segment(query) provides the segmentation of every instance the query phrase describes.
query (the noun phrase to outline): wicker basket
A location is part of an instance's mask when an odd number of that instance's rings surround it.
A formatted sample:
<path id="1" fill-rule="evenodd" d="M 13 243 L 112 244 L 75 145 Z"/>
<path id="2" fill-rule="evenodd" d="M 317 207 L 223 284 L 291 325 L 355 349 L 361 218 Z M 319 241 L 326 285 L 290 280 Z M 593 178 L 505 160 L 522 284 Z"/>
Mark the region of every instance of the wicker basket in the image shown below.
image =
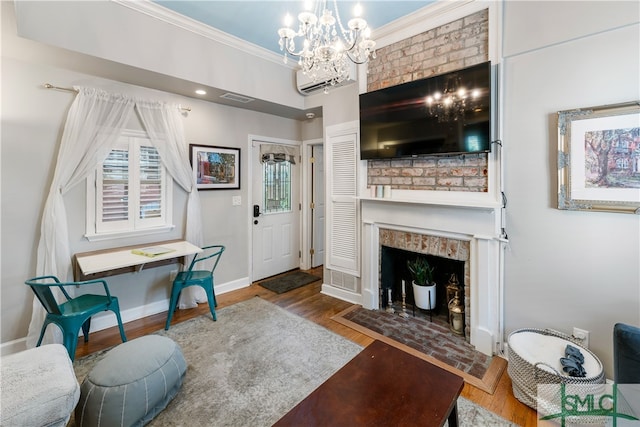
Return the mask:
<path id="1" fill-rule="evenodd" d="M 534 409 L 538 409 L 538 385 L 577 384 L 583 385 L 594 384 L 604 384 L 606 381 L 603 367 L 601 362 L 591 351 L 577 343 L 568 336 L 554 330 L 528 329 L 522 329 L 512 332 L 509 336 L 509 357 L 507 370 L 512 382 L 513 393 L 518 400 Z M 563 341 L 552 340 L 556 346 L 564 341 L 578 348 L 585 357 L 585 367 L 588 358 L 593 358 L 589 361 L 592 368 L 587 371 L 587 377 L 574 377 L 561 373 L 548 361 L 541 360 L 535 363 L 525 360 L 519 352 L 523 349 L 521 343 L 512 347 L 512 343 L 517 334 L 538 334 L 544 337 L 554 337 Z M 564 347 L 561 353 L 558 349 L 557 360 L 564 356 Z M 517 338 L 525 338 L 528 336 L 522 335 Z M 545 338 L 537 337 L 538 341 Z"/>

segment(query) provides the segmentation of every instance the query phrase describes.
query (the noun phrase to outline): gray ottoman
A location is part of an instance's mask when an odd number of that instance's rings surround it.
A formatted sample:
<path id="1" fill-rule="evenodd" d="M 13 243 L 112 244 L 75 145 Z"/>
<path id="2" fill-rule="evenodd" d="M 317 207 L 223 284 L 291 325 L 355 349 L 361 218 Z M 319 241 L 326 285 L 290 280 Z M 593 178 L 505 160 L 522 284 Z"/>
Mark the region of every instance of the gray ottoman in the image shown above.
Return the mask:
<path id="1" fill-rule="evenodd" d="M 151 421 L 174 397 L 180 389 L 186 370 L 186 363 L 180 348 L 172 339 L 156 335 L 149 335 L 120 344 L 110 351 L 89 373 L 81 385 L 81 396 L 75 411 L 76 427 L 99 426 L 142 426 Z"/>

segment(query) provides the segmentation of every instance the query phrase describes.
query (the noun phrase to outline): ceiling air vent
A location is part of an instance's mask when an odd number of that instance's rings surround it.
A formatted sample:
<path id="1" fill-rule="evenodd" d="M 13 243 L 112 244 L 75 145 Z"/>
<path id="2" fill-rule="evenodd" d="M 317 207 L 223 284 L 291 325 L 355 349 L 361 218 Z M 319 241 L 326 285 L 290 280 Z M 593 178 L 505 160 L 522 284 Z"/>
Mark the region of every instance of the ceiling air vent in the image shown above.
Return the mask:
<path id="1" fill-rule="evenodd" d="M 254 100 L 255 99 L 244 96 L 238 94 L 230 93 L 226 93 L 224 94 L 219 97 L 229 100 L 242 103 L 248 103 L 254 101 Z"/>

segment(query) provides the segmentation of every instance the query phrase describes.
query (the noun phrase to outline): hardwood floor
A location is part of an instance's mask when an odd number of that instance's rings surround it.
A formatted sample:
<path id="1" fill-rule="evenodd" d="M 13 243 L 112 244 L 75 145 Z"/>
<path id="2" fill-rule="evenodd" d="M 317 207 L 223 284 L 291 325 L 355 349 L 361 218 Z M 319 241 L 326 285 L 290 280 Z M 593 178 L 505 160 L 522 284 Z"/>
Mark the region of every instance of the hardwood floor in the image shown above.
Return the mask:
<path id="1" fill-rule="evenodd" d="M 321 282 L 319 281 L 298 289 L 279 295 L 256 284 L 240 290 L 218 295 L 218 309 L 258 296 L 341 335 L 346 338 L 363 346 L 369 345 L 373 339 L 359 332 L 338 323 L 330 318 L 353 304 L 321 294 Z M 487 393 L 468 384 L 465 385 L 461 395 L 520 426 L 533 427 L 538 425 L 536 412 L 520 402 L 513 396 L 510 379 L 505 370 L 493 395 Z M 117 327 L 92 333 L 88 344 L 79 339 L 76 356 L 78 358 L 120 343 L 120 339 Z M 125 324 L 125 331 L 129 340 L 152 333 L 164 327 L 166 312 L 130 322 Z M 177 310 L 173 317 L 172 324 L 178 323 L 209 312 L 206 302 L 195 309 Z M 322 267 L 308 271 L 322 277 Z"/>

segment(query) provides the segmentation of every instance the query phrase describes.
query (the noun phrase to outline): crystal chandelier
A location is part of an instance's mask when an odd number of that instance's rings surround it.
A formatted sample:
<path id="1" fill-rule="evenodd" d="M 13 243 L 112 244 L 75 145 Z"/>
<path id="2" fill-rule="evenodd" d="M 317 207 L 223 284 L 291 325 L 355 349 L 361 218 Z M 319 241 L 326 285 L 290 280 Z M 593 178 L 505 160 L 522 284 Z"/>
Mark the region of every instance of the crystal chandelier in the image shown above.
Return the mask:
<path id="1" fill-rule="evenodd" d="M 315 1 L 305 1 L 305 10 L 298 15 L 299 25 L 297 32 L 290 28 L 292 19 L 288 13 L 285 19 L 285 27 L 278 30 L 280 48 L 284 53 L 284 60 L 286 64 L 288 55 L 296 57 L 303 72 L 315 82 L 322 80 L 334 85 L 342 82 L 349 77 L 349 61 L 359 65 L 368 61 L 369 57 L 375 58 L 375 41 L 370 39 L 370 31 L 365 20 L 360 18 L 361 8 L 359 2 L 354 9 L 355 17 L 348 21 L 347 28 L 342 25 L 338 11 L 337 0 L 333 0 L 333 7 L 335 14 L 327 8 L 327 0 Z M 296 51 L 296 38 L 302 46 Z"/>
<path id="2" fill-rule="evenodd" d="M 436 91 L 432 94 L 427 96 L 425 100 L 430 115 L 437 118 L 439 122 L 445 122 L 454 121 L 460 119 L 464 121 L 466 111 L 473 111 L 477 106 L 481 92 L 478 88 L 470 89 L 465 88 L 457 77 L 447 78 L 443 92 Z"/>

